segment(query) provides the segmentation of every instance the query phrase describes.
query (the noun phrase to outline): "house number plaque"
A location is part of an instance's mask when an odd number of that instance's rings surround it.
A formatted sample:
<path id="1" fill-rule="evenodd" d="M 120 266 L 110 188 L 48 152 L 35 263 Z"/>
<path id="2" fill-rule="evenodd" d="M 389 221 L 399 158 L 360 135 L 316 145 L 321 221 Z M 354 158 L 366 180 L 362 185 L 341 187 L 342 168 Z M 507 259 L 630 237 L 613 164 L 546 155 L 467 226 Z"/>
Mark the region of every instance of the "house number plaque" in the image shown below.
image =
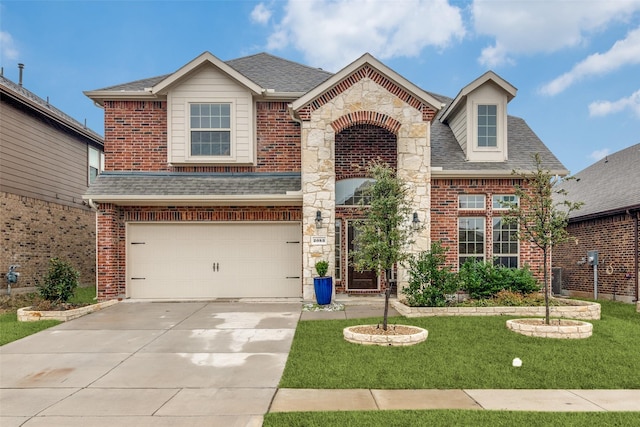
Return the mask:
<path id="1" fill-rule="evenodd" d="M 311 244 L 314 245 L 326 245 L 327 243 L 327 237 L 325 236 L 312 236 L 311 239 Z"/>

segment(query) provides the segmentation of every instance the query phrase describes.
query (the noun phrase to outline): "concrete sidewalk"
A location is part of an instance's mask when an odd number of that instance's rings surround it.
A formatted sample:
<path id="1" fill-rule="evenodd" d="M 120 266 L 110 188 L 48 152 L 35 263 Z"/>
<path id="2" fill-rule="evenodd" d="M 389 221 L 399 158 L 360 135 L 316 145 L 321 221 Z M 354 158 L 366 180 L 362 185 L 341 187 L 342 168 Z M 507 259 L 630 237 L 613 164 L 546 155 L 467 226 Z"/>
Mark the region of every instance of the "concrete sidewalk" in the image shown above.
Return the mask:
<path id="1" fill-rule="evenodd" d="M 419 410 L 442 409 L 532 411 L 566 412 L 629 411 L 640 411 L 640 390 L 518 390 L 501 389 L 497 390 L 460 389 L 436 390 L 429 389 L 421 390 L 383 390 L 367 389 L 323 390 L 311 389 L 278 389 L 269 412 L 334 411 L 359 410 Z"/>

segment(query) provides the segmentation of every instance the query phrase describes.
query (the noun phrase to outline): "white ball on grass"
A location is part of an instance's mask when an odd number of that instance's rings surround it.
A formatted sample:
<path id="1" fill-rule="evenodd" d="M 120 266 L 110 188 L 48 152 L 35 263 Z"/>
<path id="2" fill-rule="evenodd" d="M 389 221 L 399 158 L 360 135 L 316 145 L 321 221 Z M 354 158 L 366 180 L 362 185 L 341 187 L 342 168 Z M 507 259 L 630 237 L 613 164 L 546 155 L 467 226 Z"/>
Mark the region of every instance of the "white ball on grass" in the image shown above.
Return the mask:
<path id="1" fill-rule="evenodd" d="M 515 367 L 521 367 L 522 365 L 522 360 L 519 358 L 514 358 L 512 362 L 512 366 Z"/>

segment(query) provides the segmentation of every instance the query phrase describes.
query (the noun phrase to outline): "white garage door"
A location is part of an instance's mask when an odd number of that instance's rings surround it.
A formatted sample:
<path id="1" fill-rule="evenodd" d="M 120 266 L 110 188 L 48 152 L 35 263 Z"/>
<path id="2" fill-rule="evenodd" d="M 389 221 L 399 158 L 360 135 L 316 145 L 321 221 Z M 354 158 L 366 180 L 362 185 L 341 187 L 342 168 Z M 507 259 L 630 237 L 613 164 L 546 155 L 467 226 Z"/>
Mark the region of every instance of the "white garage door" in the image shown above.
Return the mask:
<path id="1" fill-rule="evenodd" d="M 127 282 L 128 296 L 132 298 L 166 298 L 171 299 L 194 298 L 277 297 L 301 297 L 301 227 L 299 223 L 134 223 L 127 226 Z"/>

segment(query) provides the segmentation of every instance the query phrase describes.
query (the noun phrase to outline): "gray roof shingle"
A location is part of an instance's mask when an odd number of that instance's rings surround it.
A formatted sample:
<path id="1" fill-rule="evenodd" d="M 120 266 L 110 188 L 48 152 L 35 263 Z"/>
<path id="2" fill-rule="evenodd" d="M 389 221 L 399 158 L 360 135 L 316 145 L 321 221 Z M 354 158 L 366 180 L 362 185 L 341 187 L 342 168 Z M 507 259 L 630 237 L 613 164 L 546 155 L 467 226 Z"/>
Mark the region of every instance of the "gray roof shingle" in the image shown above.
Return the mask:
<path id="1" fill-rule="evenodd" d="M 100 174 L 84 195 L 88 198 L 95 196 L 205 196 L 271 195 L 285 195 L 289 192 L 301 191 L 301 181 L 299 173 L 191 173 L 123 172 L 105 172 Z"/>
<path id="2" fill-rule="evenodd" d="M 504 162 L 470 162 L 465 160 L 465 155 L 449 126 L 436 120 L 432 123 L 431 150 L 431 167 L 442 167 L 445 171 L 450 170 L 469 171 L 473 170 L 492 171 L 530 170 L 534 167 L 533 156 L 536 152 L 541 155 L 543 166 L 551 171 L 564 171 L 565 167 L 550 151 L 530 128 L 523 119 L 509 115 L 507 120 L 508 144 L 508 160 Z"/>
<path id="3" fill-rule="evenodd" d="M 307 92 L 333 75 L 329 72 L 287 60 L 265 53 L 257 54 L 228 61 L 225 63 L 265 89 L 272 89 L 276 92 L 289 93 L 303 93 Z M 142 92 L 146 89 L 153 86 L 170 76 L 171 74 L 163 75 L 134 81 L 102 88 L 96 91 L 109 91 Z"/>
<path id="4" fill-rule="evenodd" d="M 609 155 L 574 175 L 575 179 L 564 182 L 558 187 L 567 191 L 567 199 L 574 202 L 583 202 L 584 204 L 579 210 L 571 212 L 570 217 L 572 219 L 625 210 L 631 208 L 640 209 L 640 143 Z"/>

